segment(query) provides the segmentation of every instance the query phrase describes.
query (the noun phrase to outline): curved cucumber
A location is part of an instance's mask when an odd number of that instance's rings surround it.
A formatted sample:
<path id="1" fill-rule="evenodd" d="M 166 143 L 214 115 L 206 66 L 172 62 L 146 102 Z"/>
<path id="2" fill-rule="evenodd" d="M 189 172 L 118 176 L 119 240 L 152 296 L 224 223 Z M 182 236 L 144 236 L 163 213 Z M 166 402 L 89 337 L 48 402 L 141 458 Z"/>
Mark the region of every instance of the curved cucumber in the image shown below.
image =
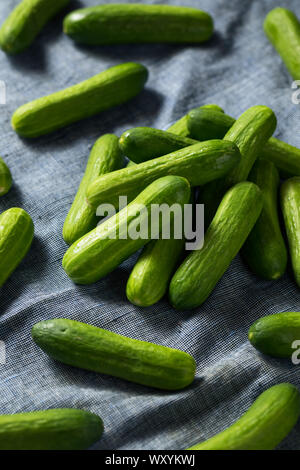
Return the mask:
<path id="1" fill-rule="evenodd" d="M 128 158 L 136 163 L 141 163 L 156 158 L 197 143 L 197 141 L 168 132 L 157 129 L 146 127 L 139 127 L 130 129 L 124 132 L 120 138 L 120 146 L 123 152 Z"/>
<path id="2" fill-rule="evenodd" d="M 12 185 L 12 178 L 11 173 L 8 167 L 2 158 L 0 156 L 0 196 L 2 196 L 6 194 L 10 189 Z"/>
<path id="3" fill-rule="evenodd" d="M 135 252 L 150 241 L 150 236 L 155 232 L 160 235 L 163 225 L 161 217 L 156 218 L 152 217 L 151 205 L 164 203 L 170 206 L 175 203 L 182 205 L 189 202 L 190 194 L 190 189 L 187 179 L 176 176 L 166 176 L 155 181 L 139 194 L 134 201 L 119 212 L 105 221 L 90 232 L 75 242 L 66 252 L 63 259 L 63 267 L 70 278 L 75 282 L 81 284 L 87 284 L 95 282 L 105 276 Z M 143 208 L 139 214 L 138 209 L 142 204 Z"/>
<path id="4" fill-rule="evenodd" d="M 290 73 L 295 80 L 300 79 L 300 61 L 299 57 L 300 51 L 300 24 L 298 19 L 294 13 L 287 9 L 278 7 L 270 11 L 266 17 L 264 23 L 264 30 L 268 38 L 275 48 L 281 57 Z"/>
<path id="5" fill-rule="evenodd" d="M 0 286 L 2 286 L 10 276 L 28 252 L 32 242 L 34 233 L 34 226 L 31 218 L 26 211 L 20 208 L 12 208 L 7 210 L 0 215 L 0 250 L 1 254 L 0 269 Z"/>
<path id="6" fill-rule="evenodd" d="M 86 201 L 85 193 L 89 184 L 100 175 L 122 168 L 124 163 L 124 159 L 119 146 L 118 138 L 112 134 L 106 134 L 99 138 L 94 145 L 89 158 L 85 172 L 70 210 L 64 223 L 63 230 L 63 237 L 66 243 L 71 244 L 91 230 L 96 226 L 97 222 L 96 212 Z"/>
<path id="7" fill-rule="evenodd" d="M 185 137 L 191 137 L 190 132 L 188 128 L 188 115 L 189 114 L 185 115 L 170 126 L 168 127 L 168 131 L 175 134 Z M 217 105 L 213 104 L 208 104 L 194 109 L 209 109 L 219 112 L 217 111 L 224 113 L 223 109 Z M 205 139 L 203 140 L 207 140 L 209 139 Z"/>
<path id="8" fill-rule="evenodd" d="M 273 163 L 265 160 L 258 160 L 252 169 L 249 176 L 249 180 L 258 185 L 262 192 L 263 200 L 263 209 L 259 218 L 244 245 L 242 250 L 242 254 L 252 271 L 261 277 L 270 280 L 278 279 L 284 274 L 287 264 L 287 252 L 281 231 L 279 222 L 277 205 L 279 182 L 279 175 L 277 170 Z"/>
<path id="9" fill-rule="evenodd" d="M 262 209 L 262 195 L 260 189 L 254 184 L 250 182 L 243 182 L 234 186 L 225 194 L 215 216 L 206 233 L 203 247 L 192 252 L 184 261 L 178 269 L 171 280 L 169 292 L 171 304 L 178 309 L 191 309 L 201 305 L 211 293 L 244 243 L 258 218 Z"/>
<path id="10" fill-rule="evenodd" d="M 188 450 L 272 450 L 283 440 L 296 424 L 300 413 L 300 395 L 298 390 L 295 386 L 288 383 L 281 383 L 268 389 L 260 395 L 244 415 L 231 426 L 225 430 L 206 441 L 189 448 Z"/>
<path id="11" fill-rule="evenodd" d="M 53 17 L 68 4 L 70 0 L 57 0 L 53 1 L 45 0 L 22 0 L 12 12 L 0 28 L 0 45 L 1 49 L 10 54 L 15 54 L 20 52 L 29 47 L 39 33 L 48 21 Z"/>
<path id="12" fill-rule="evenodd" d="M 85 450 L 101 438 L 103 431 L 103 424 L 101 419 L 97 416 L 89 412 L 77 409 L 49 409 L 49 410 L 21 413 L 10 415 L 0 415 L 0 450 Z"/>
<path id="13" fill-rule="evenodd" d="M 284 182 L 281 187 L 281 205 L 289 244 L 289 248 L 295 279 L 300 288 L 300 177 L 294 177 Z"/>
<path id="14" fill-rule="evenodd" d="M 194 379 L 196 365 L 193 357 L 182 351 L 122 336 L 112 332 L 83 323 L 66 319 L 59 318 L 51 320 L 42 321 L 34 325 L 32 332 L 32 336 L 37 345 L 51 357 L 66 364 L 101 373 L 107 374 L 140 384 L 167 390 L 175 390 L 187 387 Z"/>
<path id="15" fill-rule="evenodd" d="M 135 166 L 128 167 L 97 178 L 87 189 L 87 198 L 89 203 L 94 207 L 98 207 L 99 204 L 105 203 L 109 203 L 117 207 L 119 203 L 119 196 L 126 196 L 130 202 L 141 191 L 148 185 L 158 178 L 168 175 L 177 175 L 187 178 L 192 186 L 200 185 L 223 176 L 237 164 L 239 160 L 239 152 L 234 143 L 224 141 L 213 140 L 196 144 L 161 157 L 144 162 Z"/>
<path id="16" fill-rule="evenodd" d="M 299 341 L 300 337 L 300 312 L 285 312 L 283 313 L 275 314 L 266 316 L 259 319 L 252 324 L 249 330 L 248 335 L 249 340 L 254 347 L 261 352 L 276 357 L 282 357 L 291 358 L 295 348 L 291 348 L 294 341 Z"/>
<path id="17" fill-rule="evenodd" d="M 209 40 L 213 33 L 213 20 L 209 14 L 197 9 L 185 7 L 164 5 L 124 4 L 107 4 L 73 11 L 64 19 L 64 32 L 77 42 L 93 45 L 132 43 L 199 43 Z"/>
<path id="18" fill-rule="evenodd" d="M 24 137 L 31 138 L 46 134 L 80 120 L 89 117 L 114 106 L 124 103 L 138 94 L 143 88 L 148 76 L 147 70 L 143 65 L 135 63 L 125 63 L 113 67 L 87 80 L 66 89 L 25 104 L 16 110 L 12 118 L 12 127 L 18 134 Z"/>

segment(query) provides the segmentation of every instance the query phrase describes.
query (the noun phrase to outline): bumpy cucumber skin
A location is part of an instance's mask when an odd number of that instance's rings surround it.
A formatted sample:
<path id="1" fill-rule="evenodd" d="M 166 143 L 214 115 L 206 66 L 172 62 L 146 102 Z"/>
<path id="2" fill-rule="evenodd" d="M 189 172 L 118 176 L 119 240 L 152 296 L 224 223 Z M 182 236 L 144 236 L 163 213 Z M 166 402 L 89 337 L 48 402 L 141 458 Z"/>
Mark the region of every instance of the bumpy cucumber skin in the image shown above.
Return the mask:
<path id="1" fill-rule="evenodd" d="M 107 109 L 125 102 L 137 95 L 143 88 L 147 80 L 148 74 L 147 70 L 143 65 L 136 63 L 126 63 L 109 68 L 105 71 L 69 88 L 59 91 L 55 93 L 38 99 L 23 105 L 16 110 L 12 118 L 12 127 L 21 137 L 34 138 L 51 132 L 85 118 L 90 117 Z"/>
<path id="2" fill-rule="evenodd" d="M 209 14 L 200 10 L 186 7 L 163 5 L 121 4 L 108 4 L 76 10 L 67 15 L 64 21 L 64 32 L 77 42 L 91 45 L 143 43 L 199 43 L 209 40 L 213 33 L 213 20 Z"/>
<path id="3" fill-rule="evenodd" d="M 271 137 L 263 148 L 261 152 L 261 158 L 268 160 L 274 163 L 279 171 L 281 176 L 283 177 L 300 176 L 300 149 L 290 145 L 275 138 Z"/>
<path id="4" fill-rule="evenodd" d="M 97 223 L 96 211 L 87 203 L 85 193 L 88 186 L 94 179 L 100 175 L 122 168 L 124 165 L 124 158 L 121 150 L 119 147 L 119 142 L 117 136 L 110 134 L 105 134 L 97 140 L 92 149 L 85 172 L 72 205 L 64 223 L 63 232 L 63 237 L 66 243 L 70 245 L 95 227 Z"/>
<path id="5" fill-rule="evenodd" d="M 2 158 L 0 156 L 0 196 L 7 194 L 7 192 L 11 189 L 12 183 L 12 178 L 11 173 L 8 167 Z"/>
<path id="6" fill-rule="evenodd" d="M 139 204 L 144 205 L 148 211 L 152 204 L 160 204 L 164 203 L 170 205 L 176 203 L 182 205 L 188 203 L 190 196 L 190 187 L 187 180 L 178 176 L 167 176 L 158 179 L 151 184 L 143 191 L 138 196 L 134 201 L 115 215 L 111 217 L 74 243 L 66 252 L 63 259 L 63 267 L 68 275 L 75 283 L 82 284 L 89 284 L 97 281 L 109 273 L 130 256 L 150 241 L 149 237 L 133 239 L 127 236 L 127 227 L 134 226 L 140 220 L 140 227 L 146 226 L 154 230 L 154 222 L 151 218 L 151 211 L 145 214 L 137 215 L 137 209 Z M 163 227 L 161 219 L 157 228 L 159 233 Z"/>
<path id="7" fill-rule="evenodd" d="M 265 354 L 276 357 L 291 358 L 295 349 L 291 347 L 293 342 L 300 339 L 300 312 L 285 312 L 262 317 L 254 322 L 249 329 L 248 338 L 251 344 L 259 351 Z"/>
<path id="8" fill-rule="evenodd" d="M 48 21 L 53 17 L 68 4 L 71 0 L 57 0 L 53 1 L 45 0 L 22 0 L 12 12 L 0 28 L 0 48 L 8 54 L 16 54 L 24 50 L 29 47 Z"/>
<path id="9" fill-rule="evenodd" d="M 98 207 L 99 204 L 109 203 L 118 208 L 119 196 L 127 196 L 129 202 L 141 191 L 148 185 L 157 179 L 166 175 L 177 175 L 188 179 L 192 186 L 197 186 L 226 175 L 238 162 L 240 157 L 239 151 L 234 143 L 217 140 L 213 140 L 205 142 L 199 143 L 158 158 L 147 161 L 137 165 L 125 168 L 97 178 L 88 188 L 86 193 L 88 201 L 93 207 Z"/>
<path id="10" fill-rule="evenodd" d="M 249 180 L 258 185 L 262 192 L 263 200 L 263 209 L 259 218 L 244 245 L 242 249 L 242 255 L 253 272 L 264 279 L 271 280 L 279 279 L 285 272 L 287 264 L 287 252 L 279 223 L 277 201 L 278 197 L 279 181 L 279 175 L 275 166 L 272 162 L 265 160 L 258 160 L 254 165 L 249 176 Z"/>
<path id="11" fill-rule="evenodd" d="M 254 184 L 250 182 L 242 182 L 231 188 L 223 198 L 215 216 L 206 233 L 203 248 L 193 251 L 184 261 L 175 273 L 170 283 L 169 294 L 171 304 L 177 309 L 192 309 L 201 305 L 211 293 L 244 243 L 258 218 L 262 209 L 262 195 L 260 189 Z"/>
<path id="12" fill-rule="evenodd" d="M 20 208 L 12 208 L 7 210 L 0 215 L 0 250 L 1 254 L 0 269 L 0 286 L 2 286 L 10 276 L 28 252 L 32 242 L 34 233 L 34 226 L 31 218 L 27 212 Z"/>
<path id="13" fill-rule="evenodd" d="M 146 127 L 137 127 L 125 131 L 120 138 L 120 146 L 124 154 L 131 160 L 138 164 L 170 153 L 197 143 L 197 141 L 168 132 L 157 129 Z"/>
<path id="14" fill-rule="evenodd" d="M 281 187 L 281 205 L 289 244 L 289 248 L 295 280 L 298 286 L 300 287 L 300 177 L 294 177 L 284 182 Z"/>
<path id="15" fill-rule="evenodd" d="M 291 75 L 295 80 L 300 79 L 300 24 L 298 19 L 294 13 L 287 9 L 278 7 L 270 11 L 266 17 L 264 23 L 264 30 L 268 38 L 278 52 L 285 64 Z"/>
<path id="16" fill-rule="evenodd" d="M 298 390 L 294 385 L 287 383 L 281 383 L 268 389 L 260 395 L 244 415 L 231 426 L 222 432 L 207 440 L 188 449 L 189 450 L 272 450 L 283 440 L 296 424 L 300 413 L 300 395 Z"/>
<path id="17" fill-rule="evenodd" d="M 94 443 L 99 440 L 103 432 L 103 424 L 101 419 L 97 416 L 89 412 L 77 409 L 48 409 L 50 410 L 37 411 L 25 413 L 20 413 L 12 415 L 0 415 L 0 450 L 84 450 L 90 447 Z"/>
<path id="18" fill-rule="evenodd" d="M 223 139 L 226 133 L 234 123 L 235 119 L 225 114 L 210 108 L 196 108 L 198 109 L 191 110 L 188 114 L 187 120 L 189 133 L 196 139 L 201 141 L 203 140 L 218 139 Z"/>
<path id="19" fill-rule="evenodd" d="M 43 321 L 35 324 L 32 330 L 32 336 L 37 345 L 51 357 L 66 364 L 110 375 L 147 386 L 168 390 L 178 390 L 186 387 L 194 380 L 196 364 L 192 356 L 182 351 L 122 336 L 112 332 L 83 323 L 66 319 L 58 318 L 51 320 Z"/>
<path id="20" fill-rule="evenodd" d="M 183 117 L 178 120 L 168 128 L 168 131 L 177 135 L 185 137 L 191 137 L 190 132 L 188 128 L 188 115 L 184 115 Z M 221 112 L 224 113 L 223 109 L 217 105 L 213 104 L 208 104 L 194 109 L 210 109 L 217 112 Z M 203 139 L 206 140 L 208 139 Z"/>

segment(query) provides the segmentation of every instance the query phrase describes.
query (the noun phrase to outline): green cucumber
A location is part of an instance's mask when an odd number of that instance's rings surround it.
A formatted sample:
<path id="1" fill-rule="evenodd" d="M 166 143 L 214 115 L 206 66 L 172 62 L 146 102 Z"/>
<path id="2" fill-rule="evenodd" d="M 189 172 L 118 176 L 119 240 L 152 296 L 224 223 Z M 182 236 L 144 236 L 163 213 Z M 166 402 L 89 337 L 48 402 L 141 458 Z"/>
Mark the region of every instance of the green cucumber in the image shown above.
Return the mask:
<path id="1" fill-rule="evenodd" d="M 0 29 L 0 48 L 7 53 L 14 54 L 21 52 L 30 46 L 47 22 L 68 4 L 71 0 L 57 0 L 53 1 L 45 0 L 22 0 L 16 7 L 2 25 Z"/>
<path id="2" fill-rule="evenodd" d="M 285 272 L 287 264 L 287 252 L 284 240 L 281 231 L 279 222 L 277 205 L 279 182 L 279 175 L 275 166 L 272 162 L 265 160 L 258 160 L 254 165 L 248 179 L 259 186 L 262 192 L 263 200 L 263 209 L 259 218 L 244 245 L 242 251 L 242 255 L 253 272 L 259 276 L 268 280 L 275 280 L 280 278 Z"/>
<path id="3" fill-rule="evenodd" d="M 130 160 L 128 160 L 128 162 L 126 166 L 127 167 L 135 166 L 136 164 L 136 163 Z"/>
<path id="4" fill-rule="evenodd" d="M 295 425 L 298 419 L 300 412 L 300 395 L 298 389 L 294 385 L 287 383 L 281 383 L 270 388 L 263 392 L 255 401 L 244 415 L 228 428 L 204 442 L 193 446 L 187 450 L 272 450 L 286 437 Z"/>
<path id="5" fill-rule="evenodd" d="M 206 233 L 203 247 L 190 253 L 175 273 L 170 284 L 169 293 L 171 304 L 177 309 L 189 309 L 199 307 L 212 292 L 218 282 L 223 275 L 249 235 L 261 212 L 263 203 L 260 189 L 252 182 L 242 182 L 232 187 L 223 198 L 215 216 Z"/>
<path id="6" fill-rule="evenodd" d="M 0 415 L 0 450 L 84 450 L 89 448 L 93 444 L 100 439 L 103 432 L 103 424 L 101 419 L 93 413 L 77 409 L 47 409 L 49 410 L 38 411 L 8 415 Z"/>
<path id="7" fill-rule="evenodd" d="M 167 176 L 156 180 L 139 194 L 134 201 L 119 212 L 105 221 L 73 244 L 66 252 L 63 259 L 63 267 L 70 278 L 75 282 L 81 284 L 87 284 L 95 282 L 108 274 L 126 259 L 150 241 L 150 236 L 156 228 L 158 236 L 162 229 L 162 220 L 157 221 L 152 218 L 151 204 L 166 204 L 170 206 L 175 203 L 182 205 L 188 203 L 190 196 L 190 187 L 187 179 L 177 176 Z M 141 236 L 136 238 L 130 236 L 128 227 L 137 225 L 140 227 Z M 141 204 L 146 209 L 139 214 L 137 210 Z M 146 226 L 146 233 L 142 230 Z"/>
<path id="8" fill-rule="evenodd" d="M 288 238 L 290 254 L 295 278 L 298 286 L 300 287 L 300 177 L 294 177 L 284 182 L 281 187 L 281 206 L 284 218 L 285 225 Z"/>
<path id="9" fill-rule="evenodd" d="M 270 11 L 266 17 L 264 23 L 264 31 L 270 41 L 281 57 L 291 75 L 295 80 L 300 79 L 300 61 L 299 57 L 300 51 L 300 24 L 298 19 L 294 13 L 287 9 L 278 7 Z"/>
<path id="10" fill-rule="evenodd" d="M 0 286 L 2 286 L 20 263 L 27 253 L 32 243 L 34 232 L 34 226 L 31 218 L 27 212 L 20 208 L 11 208 L 0 214 L 0 250 L 1 254 L 0 269 Z"/>
<path id="11" fill-rule="evenodd" d="M 0 156 L 0 196 L 2 196 L 6 194 L 10 189 L 12 185 L 12 178 L 11 173 L 8 167 L 2 158 Z"/>
<path id="12" fill-rule="evenodd" d="M 91 230 L 96 226 L 97 222 L 96 211 L 88 205 L 85 195 L 86 190 L 89 184 L 100 175 L 122 168 L 124 165 L 124 159 L 119 146 L 118 138 L 112 134 L 106 134 L 99 138 L 94 145 L 89 158 L 85 172 L 70 210 L 65 220 L 63 228 L 63 237 L 66 243 L 71 244 Z"/>
<path id="13" fill-rule="evenodd" d="M 123 152 L 128 158 L 136 163 L 141 163 L 156 158 L 197 143 L 197 141 L 168 132 L 148 127 L 137 127 L 125 131 L 120 138 L 120 146 Z"/>
<path id="14" fill-rule="evenodd" d="M 213 20 L 209 14 L 198 9 L 178 6 L 162 5 L 148 5 L 137 3 L 129 4 L 110 4 L 97 6 L 76 10 L 67 15 L 64 21 L 64 32 L 74 40 L 81 43 L 91 45 L 146 43 L 201 43 L 210 39 L 213 33 Z"/>
<path id="15" fill-rule="evenodd" d="M 96 208 L 99 204 L 106 203 L 113 204 L 117 209 L 119 202 L 119 196 L 126 196 L 130 202 L 141 191 L 148 185 L 158 178 L 168 175 L 177 175 L 187 178 L 192 186 L 197 186 L 218 178 L 222 177 L 238 163 L 240 157 L 239 152 L 234 143 L 218 140 L 212 140 L 205 142 L 199 143 L 158 158 L 116 171 L 112 173 L 99 177 L 88 187 L 86 195 L 89 203 Z"/>
<path id="16" fill-rule="evenodd" d="M 143 88 L 148 76 L 147 70 L 143 65 L 135 63 L 126 63 L 109 68 L 105 71 L 69 88 L 57 92 L 28 103 L 18 108 L 13 115 L 12 120 L 12 127 L 21 137 L 34 138 L 49 133 L 85 118 L 90 117 L 107 109 L 125 102 L 137 95 Z"/>
<path id="17" fill-rule="evenodd" d="M 187 122 L 189 134 L 194 138 L 200 141 L 204 140 L 217 139 L 222 139 L 235 122 L 235 119 L 225 114 L 213 109 L 208 108 L 198 108 L 190 111 L 187 116 Z"/>
<path id="18" fill-rule="evenodd" d="M 192 356 L 182 351 L 139 340 L 133 339 L 87 324 L 67 319 L 57 318 L 57 319 L 42 321 L 34 325 L 32 332 L 33 339 L 38 346 L 51 357 L 66 364 L 100 373 L 107 374 L 133 382 L 148 386 L 166 390 L 177 390 L 187 387 L 194 380 L 196 364 Z"/>
<path id="19" fill-rule="evenodd" d="M 262 317 L 254 322 L 249 329 L 248 338 L 252 345 L 260 352 L 276 357 L 291 358 L 296 349 L 292 347 L 293 341 L 299 341 L 300 337 L 300 312 L 285 312 Z"/>
<path id="20" fill-rule="evenodd" d="M 190 132 L 188 128 L 188 115 L 189 114 L 185 115 L 170 126 L 168 127 L 168 131 L 175 134 L 185 137 L 190 137 Z M 204 105 L 199 108 L 194 108 L 197 109 L 210 109 L 216 111 L 218 111 L 224 113 L 224 110 L 217 105 L 213 104 L 207 104 L 209 105 Z M 209 139 L 205 139 L 203 140 L 207 140 Z"/>

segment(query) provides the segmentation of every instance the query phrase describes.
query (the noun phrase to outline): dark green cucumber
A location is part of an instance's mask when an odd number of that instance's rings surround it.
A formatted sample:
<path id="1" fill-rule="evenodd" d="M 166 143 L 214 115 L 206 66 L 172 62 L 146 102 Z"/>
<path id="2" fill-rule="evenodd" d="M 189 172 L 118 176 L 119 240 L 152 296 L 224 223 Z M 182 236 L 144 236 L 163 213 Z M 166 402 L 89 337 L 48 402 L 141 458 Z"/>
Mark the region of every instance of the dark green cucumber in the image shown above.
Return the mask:
<path id="1" fill-rule="evenodd" d="M 136 163 L 141 163 L 156 158 L 197 143 L 197 141 L 168 132 L 153 128 L 147 127 L 137 127 L 125 131 L 120 138 L 120 146 L 123 152 L 128 158 Z"/>
<path id="2" fill-rule="evenodd" d="M 85 172 L 70 210 L 65 220 L 63 228 L 63 237 L 66 243 L 71 244 L 91 230 L 96 226 L 97 222 L 96 212 L 86 201 L 85 193 L 88 186 L 92 181 L 102 174 L 108 173 L 121 168 L 124 166 L 124 158 L 120 149 L 118 138 L 112 134 L 106 134 L 99 138 L 94 145 L 89 158 Z"/>
<path id="3" fill-rule="evenodd" d="M 0 45 L 1 49 L 10 54 L 15 54 L 21 52 L 30 46 L 47 22 L 68 4 L 71 0 L 57 0 L 53 1 L 45 0 L 22 0 L 11 13 L 1 27 L 0 32 Z"/>
<path id="4" fill-rule="evenodd" d="M 101 419 L 93 413 L 77 409 L 47 409 L 49 410 L 38 411 L 8 415 L 0 415 L 0 450 L 84 450 L 89 448 L 93 444 L 100 439 L 103 432 L 103 424 Z"/>
<path id="5" fill-rule="evenodd" d="M 210 39 L 213 33 L 213 20 L 209 14 L 198 9 L 178 6 L 162 5 L 147 5 L 138 3 L 132 4 L 110 4 L 91 7 L 73 11 L 64 19 L 64 32 L 76 41 L 84 44 L 95 45 L 131 43 L 201 43 Z"/>
<path id="6" fill-rule="evenodd" d="M 171 280 L 169 292 L 171 304 L 178 309 L 189 309 L 198 307 L 205 301 L 227 269 L 247 238 L 259 216 L 263 206 L 261 190 L 254 183 L 248 182 L 242 182 L 232 187 L 223 198 L 215 216 L 206 233 L 203 247 L 192 252 L 184 261 L 178 269 Z"/>
<path id="7" fill-rule="evenodd" d="M 221 177 L 226 175 L 238 162 L 240 157 L 238 149 L 234 143 L 218 140 L 213 140 L 196 144 L 161 157 L 144 162 L 135 166 L 128 167 L 97 178 L 87 189 L 87 197 L 88 201 L 93 207 L 97 208 L 99 204 L 108 203 L 112 204 L 117 208 L 119 203 L 119 196 L 126 196 L 130 202 L 141 191 L 148 185 L 158 178 L 168 175 L 177 175 L 187 178 L 192 186 L 197 186 Z"/>
<path id="8" fill-rule="evenodd" d="M 20 263 L 27 253 L 32 243 L 34 232 L 34 226 L 31 218 L 27 212 L 20 208 L 11 208 L 0 214 L 0 251 L 1 255 L 0 268 L 0 286 L 2 286 Z"/>
<path id="9" fill-rule="evenodd" d="M 178 176 L 167 176 L 156 180 L 140 193 L 132 203 L 75 242 L 67 251 L 63 259 L 63 267 L 70 278 L 75 282 L 81 284 L 88 284 L 97 281 L 109 273 L 130 256 L 150 241 L 150 237 L 156 228 L 158 235 L 162 229 L 162 220 L 157 221 L 152 217 L 151 204 L 166 204 L 170 206 L 175 203 L 182 205 L 188 203 L 190 196 L 190 188 L 187 180 Z M 147 234 L 142 233 L 140 238 L 130 237 L 129 228 L 137 226 L 146 228 Z M 139 214 L 138 208 L 141 203 L 146 210 Z"/>
<path id="10" fill-rule="evenodd" d="M 168 131 L 175 134 L 185 137 L 190 137 L 190 132 L 188 128 L 188 115 L 189 114 L 185 115 L 170 126 L 168 127 Z M 213 104 L 207 104 L 209 105 L 204 105 L 199 108 L 194 108 L 197 109 L 211 109 L 211 110 L 224 113 L 223 109 L 217 105 Z M 209 139 L 205 139 L 203 140 L 207 140 Z"/>
<path id="11" fill-rule="evenodd" d="M 148 76 L 147 70 L 143 65 L 135 63 L 126 63 L 109 68 L 103 72 L 87 80 L 66 89 L 25 104 L 16 110 L 12 118 L 12 126 L 17 133 L 23 137 L 32 138 L 46 134 L 80 120 L 89 117 L 114 106 L 124 103 L 138 94 L 143 88 Z"/>
<path id="12" fill-rule="evenodd" d="M 34 325 L 32 332 L 32 336 L 37 345 L 51 357 L 66 364 L 121 378 L 129 381 L 156 388 L 168 390 L 177 390 L 187 387 L 194 379 L 196 365 L 193 357 L 182 351 L 130 338 L 80 322 L 61 318 L 50 320 L 42 321 Z"/>
<path id="13" fill-rule="evenodd" d="M 12 185 L 12 178 L 11 173 L 8 167 L 2 158 L 0 156 L 0 196 L 2 196 L 6 194 L 10 189 Z"/>
<path id="14" fill-rule="evenodd" d="M 235 123 L 235 119 L 225 114 L 213 109 L 208 108 L 198 108 L 190 111 L 187 116 L 187 121 L 189 133 L 196 139 L 201 141 L 203 140 L 218 139 L 222 139 L 230 128 Z"/>
<path id="15" fill-rule="evenodd" d="M 284 240 L 281 231 L 279 222 L 277 205 L 279 182 L 279 174 L 274 164 L 269 161 L 259 159 L 254 165 L 248 179 L 259 186 L 262 192 L 263 200 L 263 209 L 259 218 L 244 245 L 242 249 L 242 255 L 254 273 L 263 278 L 270 280 L 275 280 L 280 278 L 285 272 L 287 264 L 287 252 Z"/>
<path id="16" fill-rule="evenodd" d="M 300 177 L 294 177 L 284 182 L 281 187 L 281 205 L 289 244 L 289 248 L 295 279 L 300 288 Z"/>
<path id="17" fill-rule="evenodd" d="M 245 414 L 232 425 L 220 433 L 207 440 L 188 449 L 189 450 L 272 450 L 286 437 L 295 425 L 298 419 L 300 412 L 300 395 L 298 389 L 294 385 L 287 383 L 281 383 L 270 388 L 263 392 L 255 401 Z"/>
<path id="18" fill-rule="evenodd" d="M 300 52 L 300 24 L 298 19 L 294 13 L 287 9 L 278 7 L 270 11 L 266 17 L 264 23 L 264 30 L 268 38 L 278 52 L 294 80 L 300 79 L 300 60 L 299 56 Z"/>
<path id="19" fill-rule="evenodd" d="M 299 341 L 300 337 L 300 312 L 284 312 L 263 317 L 254 322 L 249 329 L 248 336 L 249 340 L 254 347 L 261 352 L 276 357 L 280 357 L 291 358 L 296 349 L 292 347 L 293 341 Z"/>

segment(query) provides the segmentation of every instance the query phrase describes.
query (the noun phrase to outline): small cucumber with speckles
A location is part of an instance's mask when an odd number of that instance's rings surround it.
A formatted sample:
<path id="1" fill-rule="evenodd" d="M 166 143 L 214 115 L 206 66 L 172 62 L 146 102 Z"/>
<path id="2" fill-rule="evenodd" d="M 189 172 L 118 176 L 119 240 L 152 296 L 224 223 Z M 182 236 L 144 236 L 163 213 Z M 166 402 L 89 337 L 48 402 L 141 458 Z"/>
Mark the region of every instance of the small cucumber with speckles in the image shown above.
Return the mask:
<path id="1" fill-rule="evenodd" d="M 6 194 L 10 189 L 12 185 L 12 178 L 11 173 L 8 167 L 2 158 L 0 156 L 0 196 L 2 196 Z"/>
<path id="2" fill-rule="evenodd" d="M 188 126 L 188 113 L 168 127 L 168 131 L 175 134 L 185 137 L 191 137 L 190 132 Z M 208 104 L 194 109 L 210 109 L 217 112 L 221 112 L 224 113 L 223 109 L 217 105 L 213 104 Z M 206 140 L 208 139 L 203 139 Z"/>

